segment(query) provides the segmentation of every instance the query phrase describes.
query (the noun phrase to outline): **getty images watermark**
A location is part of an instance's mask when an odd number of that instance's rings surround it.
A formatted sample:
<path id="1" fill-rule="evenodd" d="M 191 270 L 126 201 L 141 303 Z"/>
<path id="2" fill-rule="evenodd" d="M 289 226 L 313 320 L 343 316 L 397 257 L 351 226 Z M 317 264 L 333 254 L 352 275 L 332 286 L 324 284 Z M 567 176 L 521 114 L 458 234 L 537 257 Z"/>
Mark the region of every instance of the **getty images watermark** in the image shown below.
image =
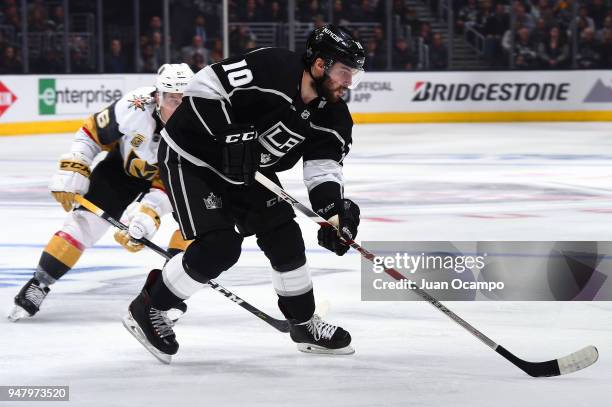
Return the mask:
<path id="1" fill-rule="evenodd" d="M 483 300 L 610 300 L 612 280 L 612 246 L 611 242 L 363 242 L 363 247 L 375 255 L 372 261 L 362 259 L 362 300 L 419 300 L 410 290 L 417 288 L 424 290 L 441 300 L 460 300 L 464 301 Z M 389 275 L 385 269 L 395 271 Z"/>
<path id="2" fill-rule="evenodd" d="M 373 273 L 381 274 L 385 272 L 385 268 L 392 268 L 413 275 L 418 272 L 439 271 L 453 272 L 459 274 L 470 270 L 481 271 L 485 266 L 485 260 L 487 253 L 475 256 L 465 255 L 446 255 L 421 253 L 416 255 L 396 252 L 394 256 L 376 256 L 373 261 L 372 269 Z M 416 287 L 426 290 L 451 290 L 474 289 L 491 291 L 503 289 L 505 285 L 503 281 L 464 281 L 459 278 L 454 278 L 449 281 L 429 281 L 424 276 L 418 279 L 410 278 L 388 281 L 382 278 L 376 278 L 373 282 L 373 288 L 378 290 L 391 289 L 410 289 Z"/>

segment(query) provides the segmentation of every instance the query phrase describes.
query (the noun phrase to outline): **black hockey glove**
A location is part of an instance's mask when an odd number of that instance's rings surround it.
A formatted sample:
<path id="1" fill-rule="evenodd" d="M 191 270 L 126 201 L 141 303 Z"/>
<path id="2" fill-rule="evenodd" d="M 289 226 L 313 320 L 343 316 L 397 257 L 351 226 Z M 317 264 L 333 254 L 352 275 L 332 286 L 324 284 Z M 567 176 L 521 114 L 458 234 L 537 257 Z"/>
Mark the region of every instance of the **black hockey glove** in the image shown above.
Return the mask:
<path id="1" fill-rule="evenodd" d="M 232 127 L 217 136 L 217 141 L 221 144 L 222 156 L 222 172 L 229 178 L 234 181 L 243 182 L 245 186 L 251 185 L 254 181 L 255 172 L 259 169 L 260 157 L 257 131 L 253 125 L 229 125 Z"/>
<path id="2" fill-rule="evenodd" d="M 348 199 L 341 199 L 321 210 L 317 211 L 319 215 L 338 227 L 345 239 L 354 240 L 357 234 L 358 228 L 360 221 L 360 210 L 357 204 Z M 318 241 L 319 245 L 335 253 L 339 256 L 343 255 L 349 250 L 349 246 L 342 242 L 337 232 L 334 228 L 327 226 L 321 226 L 318 232 Z"/>

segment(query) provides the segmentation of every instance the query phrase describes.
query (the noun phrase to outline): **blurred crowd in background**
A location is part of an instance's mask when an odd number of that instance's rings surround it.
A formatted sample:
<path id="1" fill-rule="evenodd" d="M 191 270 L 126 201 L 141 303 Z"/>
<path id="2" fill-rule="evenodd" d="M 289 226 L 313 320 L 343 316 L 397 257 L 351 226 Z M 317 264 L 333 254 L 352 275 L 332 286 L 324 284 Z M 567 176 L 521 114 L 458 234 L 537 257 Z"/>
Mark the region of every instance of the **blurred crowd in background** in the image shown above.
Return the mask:
<path id="1" fill-rule="evenodd" d="M 583 69 L 610 68 L 612 64 L 612 10 L 608 0 L 573 1 L 569 0 L 532 0 L 518 1 L 466 0 L 456 9 L 456 32 L 465 34 L 467 40 L 475 43 L 478 36 L 483 39 L 481 49 L 483 57 L 493 66 L 507 66 L 510 57 L 516 69 L 559 69 L 574 68 Z M 514 30 L 510 30 L 511 22 L 510 10 L 514 13 Z M 475 33 L 470 37 L 469 32 Z"/>
<path id="2" fill-rule="evenodd" d="M 394 70 L 499 69 L 578 69 L 610 68 L 612 64 L 612 8 L 607 0 L 499 0 L 295 0 L 292 37 L 289 33 L 288 0 L 229 0 L 229 50 L 230 56 L 258 46 L 293 46 L 299 53 L 309 32 L 314 28 L 330 22 L 344 26 L 360 39 L 367 51 L 366 69 L 370 71 Z M 169 27 L 169 56 L 165 50 L 163 0 L 104 0 L 100 3 L 94 0 L 0 0 L 0 74 L 24 73 L 24 56 L 27 57 L 27 73 L 95 73 L 154 72 L 165 60 L 186 62 L 196 71 L 223 58 L 223 45 L 220 0 L 170 0 Z M 24 28 L 27 36 L 27 53 L 23 52 Z"/>

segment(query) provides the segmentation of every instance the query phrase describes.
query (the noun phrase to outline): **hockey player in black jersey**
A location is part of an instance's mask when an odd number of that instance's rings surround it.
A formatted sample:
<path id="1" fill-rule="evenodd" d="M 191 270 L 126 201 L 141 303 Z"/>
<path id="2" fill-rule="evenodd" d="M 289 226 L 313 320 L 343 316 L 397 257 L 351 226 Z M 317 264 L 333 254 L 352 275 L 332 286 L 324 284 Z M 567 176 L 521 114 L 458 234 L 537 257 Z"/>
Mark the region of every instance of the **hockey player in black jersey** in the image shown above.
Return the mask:
<path id="1" fill-rule="evenodd" d="M 163 269 L 162 278 L 145 288 L 130 305 L 128 314 L 123 321 L 126 328 L 161 361 L 169 363 L 178 346 L 171 322 L 160 314 L 193 294 L 237 262 L 244 236 L 256 235 L 258 244 L 271 263 L 273 284 L 278 296 L 278 306 L 291 324 L 290 335 L 302 352 L 348 354 L 353 353 L 350 334 L 344 329 L 324 321 L 316 315 L 312 281 L 306 260 L 304 243 L 291 206 L 254 181 L 254 172 L 259 171 L 278 182 L 275 173 L 292 168 L 302 157 L 305 182 L 313 209 L 339 227 L 348 238 L 355 239 L 360 217 L 358 205 L 343 196 L 342 163 L 351 145 L 352 120 L 346 103 L 341 99 L 346 89 L 355 87 L 363 75 L 364 49 L 345 29 L 330 25 L 316 29 L 309 37 L 305 54 L 301 56 L 281 48 L 260 48 L 206 67 L 197 73 L 185 89 L 183 101 L 162 132 L 162 140 L 158 151 L 161 174 L 184 238 L 194 240 L 185 252 L 172 258 Z M 323 227 L 318 232 L 319 244 L 340 256 L 348 250 L 333 228 Z"/>

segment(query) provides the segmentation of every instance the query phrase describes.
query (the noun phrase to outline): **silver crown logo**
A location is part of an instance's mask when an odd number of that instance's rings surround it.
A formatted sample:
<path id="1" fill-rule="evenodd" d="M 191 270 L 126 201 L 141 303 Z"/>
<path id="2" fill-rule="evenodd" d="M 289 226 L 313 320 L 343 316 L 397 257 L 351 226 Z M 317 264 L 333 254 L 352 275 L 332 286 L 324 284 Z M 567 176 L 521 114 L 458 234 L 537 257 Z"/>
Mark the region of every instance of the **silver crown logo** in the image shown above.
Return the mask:
<path id="1" fill-rule="evenodd" d="M 204 199 L 205 204 L 207 209 L 218 209 L 222 207 L 222 202 L 221 198 L 216 196 L 211 192 L 208 197 Z"/>
<path id="2" fill-rule="evenodd" d="M 271 155 L 266 153 L 262 153 L 260 158 L 260 162 L 261 164 L 265 164 L 271 161 Z"/>

